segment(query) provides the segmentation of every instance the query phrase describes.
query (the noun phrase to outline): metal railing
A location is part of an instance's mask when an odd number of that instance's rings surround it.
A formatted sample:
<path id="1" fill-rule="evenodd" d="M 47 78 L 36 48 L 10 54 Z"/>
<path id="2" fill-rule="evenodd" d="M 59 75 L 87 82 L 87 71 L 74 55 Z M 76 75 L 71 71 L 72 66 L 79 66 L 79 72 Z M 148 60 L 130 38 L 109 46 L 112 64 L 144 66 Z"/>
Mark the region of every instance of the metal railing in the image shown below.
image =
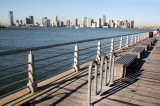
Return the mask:
<path id="1" fill-rule="evenodd" d="M 28 91 L 33 92 L 33 93 L 36 91 L 37 87 L 37 83 L 67 70 L 72 69 L 76 72 L 80 71 L 79 70 L 79 66 L 94 59 L 95 59 L 100 62 L 101 60 L 101 56 L 105 54 L 110 53 L 110 45 L 112 49 L 113 50 L 122 49 L 123 47 L 131 45 L 139 41 L 138 38 L 137 34 L 141 34 L 145 36 L 143 38 L 144 40 L 148 36 L 148 32 L 143 32 L 141 33 L 137 33 L 122 35 L 111 37 L 98 38 L 94 39 L 84 40 L 65 43 L 50 45 L 37 47 L 21 49 L 2 52 L 0 52 L 0 58 L 3 57 L 7 56 L 7 59 L 11 54 L 12 58 L 16 55 L 15 57 L 20 54 L 25 53 L 24 56 L 22 56 L 21 60 L 23 60 L 26 56 L 29 51 L 28 58 L 28 62 L 21 63 L 16 65 L 8 66 L 7 66 L 0 68 L 1 77 L 0 80 L 1 87 L 0 88 L 0 95 L 4 95 L 0 97 L 2 97 L 6 96 L 8 92 L 13 92 L 18 90 L 15 90 L 21 87 L 24 88 L 27 84 Z M 46 50 L 42 57 L 40 50 L 41 51 L 43 51 L 41 50 Z M 38 59 L 34 59 L 34 56 L 38 56 Z M 8 90 L 12 88 L 17 88 L 9 91 Z M 75 46 L 74 50 L 72 50 L 74 44 Z M 97 42 L 98 40 L 98 47 L 95 42 Z M 17 73 L 17 68 L 19 68 L 20 69 Z M 13 62 L 9 60 L 5 62 Z M 19 71 L 22 69 L 26 70 L 24 71 Z M 13 73 L 9 74 L 7 74 L 11 72 Z M 17 79 L 19 81 L 14 81 Z M 6 81 L 8 80 L 13 80 L 11 81 Z M 49 52 L 48 54 L 48 50 L 49 48 Z M 20 78 L 16 77 L 19 76 Z M 61 49 L 58 48 L 63 48 Z M 69 49 L 68 51 L 66 50 Z M 9 72 L 7 73 L 8 70 Z"/>
<path id="2" fill-rule="evenodd" d="M 109 86 L 114 84 L 114 69 L 115 57 L 114 50 L 118 50 L 116 49 L 118 48 L 114 49 L 114 47 L 116 47 L 118 43 L 114 43 L 118 41 L 114 41 L 112 37 L 111 43 L 110 54 L 110 60 L 106 55 L 99 57 L 102 58 L 100 64 L 98 64 L 98 61 L 100 60 L 94 60 L 90 63 L 89 67 L 88 76 L 88 89 L 87 102 L 86 106 L 93 106 L 91 100 L 91 96 L 92 98 L 91 94 L 92 90 L 91 91 L 92 85 L 92 81 L 94 78 L 94 95 L 100 95 L 103 86 L 102 85 L 104 81 L 104 86 Z M 140 42 L 146 40 L 146 37 L 147 39 L 149 35 L 147 35 L 143 33 L 137 35 L 136 35 L 135 34 L 135 39 L 133 42 L 134 36 L 134 35 L 131 36 L 130 43 L 129 40 L 129 36 L 127 35 L 124 41 L 123 37 L 121 37 L 120 38 L 119 50 L 122 50 L 123 47 L 128 47 L 129 45 L 133 45 L 135 43 Z M 99 75 L 99 79 L 100 77 L 99 84 L 100 84 L 99 87 L 98 92 L 97 90 L 98 80 L 97 82 L 98 78 L 98 73 Z M 155 33 L 158 35 L 159 35 L 159 32 Z M 98 47 L 98 50 L 102 48 Z M 92 74 L 95 73 L 95 74 L 93 77 Z M 103 78 L 103 73 L 105 74 Z M 98 72 L 99 69 L 99 74 Z M 97 53 L 98 55 L 98 52 Z M 104 65 L 106 66 L 103 66 Z"/>

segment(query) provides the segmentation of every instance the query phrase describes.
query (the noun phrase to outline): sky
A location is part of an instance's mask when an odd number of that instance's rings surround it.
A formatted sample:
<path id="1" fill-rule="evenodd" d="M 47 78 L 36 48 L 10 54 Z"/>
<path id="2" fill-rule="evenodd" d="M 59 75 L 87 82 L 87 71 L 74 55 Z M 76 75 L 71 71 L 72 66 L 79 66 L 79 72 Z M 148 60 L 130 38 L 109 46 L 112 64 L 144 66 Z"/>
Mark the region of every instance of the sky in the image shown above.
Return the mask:
<path id="1" fill-rule="evenodd" d="M 134 20 L 135 22 L 135 26 L 160 26 L 160 12 L 159 14 L 160 8 L 160 0 L 0 0 L 0 24 L 6 25 L 9 24 L 9 18 L 8 11 L 13 11 L 14 17 L 14 23 L 17 19 L 25 21 L 25 18 L 30 16 L 34 16 L 34 18 L 35 22 L 39 22 L 41 24 L 42 21 L 42 17 L 49 17 L 47 18 L 51 20 L 52 23 L 54 21 L 54 17 L 57 15 L 59 20 L 65 21 L 65 20 L 69 19 L 73 22 L 75 18 L 78 18 L 78 23 L 82 23 L 82 17 L 86 17 L 93 18 L 95 22 L 97 19 L 102 17 L 102 14 L 106 16 L 107 23 L 109 19 L 118 20 Z"/>

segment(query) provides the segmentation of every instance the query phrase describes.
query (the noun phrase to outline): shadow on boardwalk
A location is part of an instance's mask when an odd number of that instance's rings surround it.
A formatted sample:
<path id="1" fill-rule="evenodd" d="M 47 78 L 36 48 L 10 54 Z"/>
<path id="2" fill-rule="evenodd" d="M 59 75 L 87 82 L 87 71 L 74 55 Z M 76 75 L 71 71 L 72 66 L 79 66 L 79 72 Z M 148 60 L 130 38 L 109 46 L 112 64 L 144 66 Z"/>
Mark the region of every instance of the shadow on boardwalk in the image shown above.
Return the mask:
<path id="1" fill-rule="evenodd" d="M 50 105 L 57 105 L 64 100 L 74 93 L 78 91 L 82 92 L 81 91 L 80 89 L 85 86 L 87 86 L 88 81 L 86 80 L 82 81 L 84 82 L 80 84 L 75 88 L 71 89 L 66 88 L 67 86 L 71 86 L 71 84 L 76 82 L 76 81 L 80 79 L 83 80 L 80 78 L 87 77 L 88 75 L 87 70 L 82 73 L 82 74 L 77 76 L 70 79 L 67 79 L 58 83 L 49 84 L 38 89 L 43 90 L 51 86 L 56 85 L 55 87 L 44 93 L 42 95 L 46 93 L 48 94 L 40 99 L 36 100 L 34 99 L 29 102 L 28 102 L 22 105 L 35 105 L 51 99 L 53 99 L 58 96 L 60 96 L 60 98 Z M 145 53 L 140 60 L 138 60 L 137 64 L 134 65 L 134 66 L 127 69 L 127 76 L 125 80 L 125 81 L 122 79 L 115 80 L 115 85 L 110 88 L 110 89 L 101 93 L 100 99 L 97 100 L 92 102 L 93 104 L 93 105 L 101 101 L 114 94 L 138 81 L 139 80 L 138 76 L 139 77 L 143 71 L 141 68 L 145 61 L 145 57 L 146 58 L 149 56 L 150 52 L 153 48 L 154 47 L 150 47 L 148 52 Z M 107 98 L 109 99 L 113 101 L 114 101 L 129 105 L 137 105 L 135 104 L 118 100 L 113 100 L 115 99 Z M 64 89 L 68 91 L 69 92 L 58 92 L 63 89 Z M 134 90 L 130 92 L 135 92 Z M 87 91 L 87 89 L 85 90 Z M 87 94 L 87 92 L 85 93 Z"/>

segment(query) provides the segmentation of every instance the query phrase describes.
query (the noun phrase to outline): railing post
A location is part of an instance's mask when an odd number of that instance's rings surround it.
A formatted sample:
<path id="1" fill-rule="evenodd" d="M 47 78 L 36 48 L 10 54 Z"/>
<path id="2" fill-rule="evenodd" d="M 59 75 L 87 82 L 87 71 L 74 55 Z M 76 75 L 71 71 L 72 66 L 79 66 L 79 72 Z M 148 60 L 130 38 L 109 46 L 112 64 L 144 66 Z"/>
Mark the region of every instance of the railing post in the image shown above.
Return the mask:
<path id="1" fill-rule="evenodd" d="M 99 39 L 98 44 L 97 52 L 96 61 L 98 61 L 100 64 L 101 58 L 101 41 Z"/>
<path id="2" fill-rule="evenodd" d="M 144 40 L 144 33 L 142 33 L 142 40 Z"/>
<path id="3" fill-rule="evenodd" d="M 131 40 L 131 45 L 133 45 L 133 34 Z"/>
<path id="4" fill-rule="evenodd" d="M 135 44 L 137 41 L 136 42 L 137 39 L 137 33 L 135 36 Z"/>
<path id="5" fill-rule="evenodd" d="M 120 38 L 120 43 L 119 50 L 122 50 L 122 47 L 123 37 Z"/>
<path id="6" fill-rule="evenodd" d="M 112 38 L 111 42 L 111 46 L 110 51 L 111 53 L 114 49 L 114 39 Z"/>
<path id="7" fill-rule="evenodd" d="M 30 92 L 34 93 L 36 91 L 37 87 L 37 83 L 35 81 L 35 77 L 34 64 L 34 57 L 32 53 L 32 52 L 31 50 L 28 56 L 28 71 L 29 69 L 28 73 L 28 77 L 29 79 L 27 84 L 28 88 L 27 90 Z"/>
<path id="8" fill-rule="evenodd" d="M 126 43 L 126 47 L 128 47 L 129 37 L 130 36 L 127 36 Z"/>
<path id="9" fill-rule="evenodd" d="M 113 52 L 112 53 L 112 65 L 111 72 L 110 77 L 111 75 L 110 80 L 110 84 L 108 85 L 113 85 L 114 83 L 114 68 L 115 56 Z"/>
<path id="10" fill-rule="evenodd" d="M 79 48 L 77 43 L 75 46 L 74 57 L 74 59 L 73 68 L 75 72 L 78 72 L 79 68 L 79 60 L 78 62 L 79 58 L 79 52 L 78 54 L 79 50 L 78 52 Z"/>
<path id="11" fill-rule="evenodd" d="M 138 43 L 140 40 L 140 35 L 138 33 Z"/>

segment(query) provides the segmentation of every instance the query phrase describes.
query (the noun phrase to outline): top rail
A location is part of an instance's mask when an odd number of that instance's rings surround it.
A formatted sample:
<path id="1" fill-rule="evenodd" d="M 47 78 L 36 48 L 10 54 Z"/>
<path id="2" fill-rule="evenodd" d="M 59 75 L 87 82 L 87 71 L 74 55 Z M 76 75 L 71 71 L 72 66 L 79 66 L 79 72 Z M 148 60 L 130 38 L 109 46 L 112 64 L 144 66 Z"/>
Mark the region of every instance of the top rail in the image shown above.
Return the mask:
<path id="1" fill-rule="evenodd" d="M 38 47 L 27 48 L 23 49 L 12 50 L 1 52 L 0 51 L 0 56 L 8 55 L 12 54 L 21 53 L 29 51 L 36 51 L 37 50 L 50 48 L 57 47 L 61 46 L 74 44 L 79 43 L 87 42 L 100 40 L 114 38 L 121 37 L 129 35 L 143 33 L 147 33 L 145 32 L 140 32 L 138 33 L 134 33 L 122 35 L 118 35 L 109 37 L 98 38 L 85 40 L 77 41 L 70 42 L 57 44 L 51 45 L 42 46 Z"/>

